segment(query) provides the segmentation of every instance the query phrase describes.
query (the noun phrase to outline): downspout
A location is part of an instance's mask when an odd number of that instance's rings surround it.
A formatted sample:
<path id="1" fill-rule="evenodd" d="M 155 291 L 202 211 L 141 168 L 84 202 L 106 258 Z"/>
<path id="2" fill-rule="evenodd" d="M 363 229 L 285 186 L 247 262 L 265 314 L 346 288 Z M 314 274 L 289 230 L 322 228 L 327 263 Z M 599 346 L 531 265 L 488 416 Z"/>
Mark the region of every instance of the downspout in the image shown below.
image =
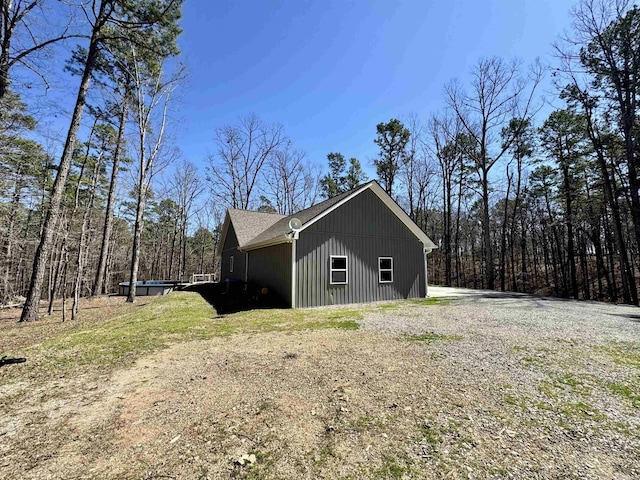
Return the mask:
<path id="1" fill-rule="evenodd" d="M 292 240 L 291 247 L 292 254 L 291 259 L 291 308 L 296 308 L 296 269 L 297 271 L 296 264 L 296 248 L 297 240 L 294 235 L 294 239 Z"/>
<path id="2" fill-rule="evenodd" d="M 425 283 L 425 298 L 428 298 L 428 275 L 427 256 L 430 252 L 431 253 L 432 249 L 424 248 L 424 263 Z"/>
<path id="3" fill-rule="evenodd" d="M 245 276 L 244 280 L 245 286 L 244 288 L 246 289 L 247 288 L 248 276 L 248 252 L 245 252 Z"/>

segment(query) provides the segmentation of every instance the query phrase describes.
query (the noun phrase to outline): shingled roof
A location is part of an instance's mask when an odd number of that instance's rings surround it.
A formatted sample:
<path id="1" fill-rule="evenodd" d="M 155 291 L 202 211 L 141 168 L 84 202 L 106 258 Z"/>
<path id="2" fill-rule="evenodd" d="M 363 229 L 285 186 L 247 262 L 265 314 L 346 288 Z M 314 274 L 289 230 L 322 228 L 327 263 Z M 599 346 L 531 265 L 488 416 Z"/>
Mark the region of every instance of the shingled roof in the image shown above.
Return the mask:
<path id="1" fill-rule="evenodd" d="M 363 188 L 369 184 L 364 184 L 355 189 L 343 193 L 288 216 L 281 219 L 263 231 L 244 246 L 249 247 L 280 237 L 282 237 L 290 233 L 289 221 L 293 218 L 297 218 L 301 221 L 303 225 L 323 212 L 350 195 L 355 191 Z"/>
<path id="2" fill-rule="evenodd" d="M 234 209 L 228 209 L 230 220 L 234 228 L 239 245 L 241 247 L 249 243 L 254 238 L 285 217 L 284 215 L 274 213 L 253 211 Z"/>
<path id="3" fill-rule="evenodd" d="M 250 250 L 268 245 L 291 241 L 293 232 L 289 225 L 291 219 L 296 218 L 301 221 L 303 229 L 328 210 L 334 207 L 338 208 L 339 203 L 345 201 L 350 197 L 368 188 L 372 188 L 388 205 L 413 232 L 425 243 L 425 247 L 432 248 L 437 248 L 433 243 L 392 199 L 385 194 L 375 180 L 359 186 L 352 190 L 343 193 L 288 216 L 270 213 L 233 209 L 228 209 L 228 220 L 233 225 L 238 241 L 240 250 Z M 226 220 L 223 230 L 223 238 L 226 234 L 227 223 Z"/>

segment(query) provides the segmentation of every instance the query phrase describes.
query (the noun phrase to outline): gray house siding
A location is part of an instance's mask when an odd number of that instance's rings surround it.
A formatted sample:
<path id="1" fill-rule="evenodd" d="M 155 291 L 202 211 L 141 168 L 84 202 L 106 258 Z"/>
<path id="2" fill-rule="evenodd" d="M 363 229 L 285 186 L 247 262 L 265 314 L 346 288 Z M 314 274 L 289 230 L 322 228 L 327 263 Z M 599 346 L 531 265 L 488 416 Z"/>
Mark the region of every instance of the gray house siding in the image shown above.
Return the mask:
<path id="1" fill-rule="evenodd" d="M 227 233 L 221 254 L 220 278 L 222 282 L 228 279 L 233 280 L 244 280 L 245 276 L 246 260 L 246 253 L 242 252 L 238 250 L 238 243 L 236 234 L 232 224 L 230 222 Z M 233 272 L 230 271 L 230 257 L 234 256 L 234 265 Z"/>
<path id="2" fill-rule="evenodd" d="M 288 305 L 291 306 L 291 244 L 280 244 L 278 245 L 252 250 L 248 252 L 249 258 L 248 281 L 268 288 Z"/>
<path id="3" fill-rule="evenodd" d="M 424 260 L 424 246 L 415 236 L 373 192 L 366 190 L 301 232 L 296 247 L 296 307 L 305 307 L 336 304 L 356 303 L 407 298 L 425 297 Z M 331 255 L 347 255 L 348 285 L 331 285 L 329 279 L 330 271 L 329 264 Z M 378 272 L 378 257 L 393 257 L 393 283 L 379 283 Z"/>

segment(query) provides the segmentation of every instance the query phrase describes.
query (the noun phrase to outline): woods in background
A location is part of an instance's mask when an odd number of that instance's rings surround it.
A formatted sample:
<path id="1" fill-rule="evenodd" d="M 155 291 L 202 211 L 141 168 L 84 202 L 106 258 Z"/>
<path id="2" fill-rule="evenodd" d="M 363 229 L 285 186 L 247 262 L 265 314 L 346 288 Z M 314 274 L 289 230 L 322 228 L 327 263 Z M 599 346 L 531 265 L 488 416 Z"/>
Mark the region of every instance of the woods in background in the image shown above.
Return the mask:
<path id="1" fill-rule="evenodd" d="M 444 87 L 442 101 L 447 107 L 425 119 L 414 115 L 380 122 L 370 136 L 379 152 L 375 158 L 359 159 L 331 152 L 325 172 L 288 138 L 282 124 L 268 124 L 253 113 L 213 130 L 209 158 L 184 160 L 173 141 L 184 75 L 176 42 L 181 0 L 67 2 L 3 2 L 0 68 L 0 304 L 25 302 L 22 320 L 37 320 L 39 301 L 63 298 L 63 312 L 76 316 L 80 298 L 116 291 L 117 282 L 141 279 L 179 279 L 216 269 L 215 247 L 226 207 L 290 214 L 351 189 L 368 180 L 362 165 L 369 166 L 382 186 L 440 247 L 430 255 L 430 281 L 437 284 L 505 290 L 638 304 L 637 277 L 640 266 L 640 207 L 638 94 L 640 90 L 640 11 L 627 0 L 582 0 L 572 9 L 573 28 L 553 46 L 554 59 L 550 68 L 492 57 L 478 60 L 466 82 L 454 79 Z M 51 144 L 37 131 L 41 119 L 25 95 L 34 82 L 47 83 L 46 57 L 53 48 L 68 60 L 65 74 L 77 82 L 65 143 Z M 552 102 L 543 102 L 540 85 L 545 74 L 553 80 L 557 95 Z M 13 76 L 13 69 L 26 67 L 34 72 L 28 83 Z M 42 13 L 55 8 L 58 21 L 42 25 Z"/>
<path id="2" fill-rule="evenodd" d="M 454 80 L 444 88 L 448 109 L 431 117 L 426 128 L 413 132 L 425 149 L 422 161 L 435 175 L 427 191 L 439 193 L 439 198 L 430 197 L 427 208 L 411 215 L 441 247 L 431 255 L 431 280 L 439 284 L 537 293 L 576 298 L 638 303 L 637 283 L 640 237 L 640 208 L 638 170 L 639 127 L 637 105 L 640 82 L 640 11 L 627 0 L 583 0 L 572 11 L 573 29 L 553 47 L 557 63 L 550 70 L 562 107 L 553 111 L 537 99 L 536 90 L 544 72 L 538 64 L 528 67 L 498 58 L 481 59 L 472 71 L 469 86 Z M 399 188 L 396 197 L 410 210 L 411 188 Z"/>

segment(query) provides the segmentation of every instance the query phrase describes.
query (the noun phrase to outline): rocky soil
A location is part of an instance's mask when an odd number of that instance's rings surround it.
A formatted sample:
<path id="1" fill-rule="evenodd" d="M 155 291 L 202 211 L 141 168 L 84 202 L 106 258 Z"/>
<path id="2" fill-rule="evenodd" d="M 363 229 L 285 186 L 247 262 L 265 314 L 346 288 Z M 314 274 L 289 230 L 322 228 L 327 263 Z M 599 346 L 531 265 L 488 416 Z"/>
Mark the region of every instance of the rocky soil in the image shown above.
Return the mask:
<path id="1" fill-rule="evenodd" d="M 130 478 L 134 479 L 333 478 L 503 478 L 640 479 L 640 312 L 637 308 L 490 293 L 469 295 L 451 290 L 431 291 L 443 299 L 435 305 L 406 302 L 387 304 L 373 312 L 364 310 L 359 331 L 333 329 L 240 334 L 178 344 L 138 360 L 132 367 L 103 373 L 93 371 L 39 381 L 9 379 L 0 368 L 0 478 Z"/>

